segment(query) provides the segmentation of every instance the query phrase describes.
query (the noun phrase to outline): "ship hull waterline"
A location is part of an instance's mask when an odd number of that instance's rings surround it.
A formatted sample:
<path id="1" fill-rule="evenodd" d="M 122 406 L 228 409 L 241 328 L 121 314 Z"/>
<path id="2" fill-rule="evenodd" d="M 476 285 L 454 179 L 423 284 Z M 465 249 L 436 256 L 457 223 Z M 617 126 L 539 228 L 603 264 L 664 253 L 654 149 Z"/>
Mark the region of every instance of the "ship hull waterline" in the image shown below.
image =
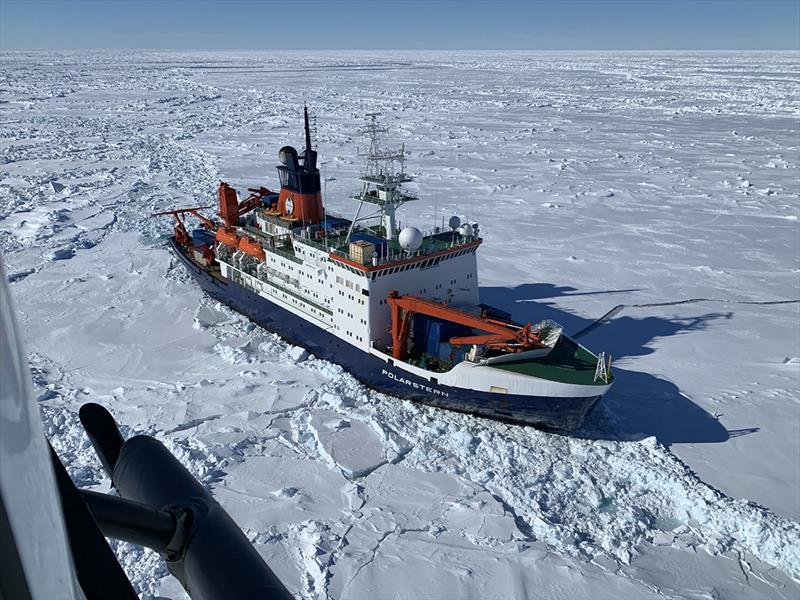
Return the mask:
<path id="1" fill-rule="evenodd" d="M 581 397 L 553 397 L 491 393 L 432 383 L 353 346 L 345 341 L 233 281 L 219 279 L 193 260 L 170 237 L 169 244 L 171 249 L 205 292 L 211 297 L 246 317 L 266 330 L 277 334 L 288 343 L 302 347 L 317 357 L 339 365 L 367 387 L 389 395 L 447 409 L 503 421 L 530 425 L 543 428 L 573 431 L 582 425 L 586 417 L 600 400 L 601 395 Z"/>

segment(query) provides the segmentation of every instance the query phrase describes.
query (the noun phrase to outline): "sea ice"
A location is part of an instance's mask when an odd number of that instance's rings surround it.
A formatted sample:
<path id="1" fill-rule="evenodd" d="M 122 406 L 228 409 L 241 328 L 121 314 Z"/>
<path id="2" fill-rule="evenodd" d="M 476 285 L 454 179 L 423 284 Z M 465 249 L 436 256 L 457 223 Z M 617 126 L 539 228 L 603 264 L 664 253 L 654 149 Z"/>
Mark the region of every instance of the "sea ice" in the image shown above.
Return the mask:
<path id="1" fill-rule="evenodd" d="M 107 492 L 109 485 L 76 418 L 79 405 L 94 400 L 109 407 L 127 436 L 145 432 L 158 436 L 231 513 L 260 552 L 297 597 L 661 598 L 674 597 L 796 598 L 800 592 L 800 490 L 797 388 L 800 374 L 798 187 L 796 53 L 282 53 L 84 52 L 0 52 L 4 80 L 0 186 L 0 239 L 46 433 L 78 486 Z M 474 418 L 373 393 L 342 370 L 280 340 L 203 295 L 164 245 L 172 224 L 150 212 L 212 203 L 219 179 L 239 188 L 275 184 L 275 154 L 281 145 L 299 143 L 302 98 L 317 115 L 316 141 L 324 164 L 327 210 L 349 214 L 361 164 L 356 133 L 366 112 L 383 112 L 394 139 L 405 143 L 419 198 L 401 217 L 426 229 L 457 213 L 481 224 L 480 298 L 524 322 L 553 318 L 572 333 L 589 328 L 581 341 L 612 356 L 617 383 L 580 431 L 571 436 Z M 113 544 L 122 564 L 142 596 L 181 598 L 183 593 L 156 554 L 128 544 Z"/>

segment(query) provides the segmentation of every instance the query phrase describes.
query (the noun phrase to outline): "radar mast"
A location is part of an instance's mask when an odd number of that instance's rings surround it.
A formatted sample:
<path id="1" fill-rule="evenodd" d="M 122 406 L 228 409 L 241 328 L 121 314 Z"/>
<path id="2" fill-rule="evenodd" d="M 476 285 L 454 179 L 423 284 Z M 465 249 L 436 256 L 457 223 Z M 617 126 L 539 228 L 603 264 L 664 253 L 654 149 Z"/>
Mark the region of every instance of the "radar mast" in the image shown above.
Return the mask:
<path id="1" fill-rule="evenodd" d="M 366 115 L 367 123 L 358 131 L 370 141 L 367 153 L 358 153 L 366 158 L 364 168 L 361 174 L 362 191 L 353 198 L 359 201 L 358 209 L 348 232 L 347 241 L 349 241 L 356 223 L 380 215 L 386 239 L 396 241 L 398 234 L 395 217 L 396 209 L 406 202 L 418 198 L 403 191 L 401 185 L 414 180 L 405 171 L 404 144 L 397 150 L 386 150 L 380 146 L 380 134 L 385 133 L 389 130 L 379 124 L 377 118 L 381 113 L 369 113 Z M 365 204 L 373 205 L 378 209 L 369 215 L 359 217 Z"/>

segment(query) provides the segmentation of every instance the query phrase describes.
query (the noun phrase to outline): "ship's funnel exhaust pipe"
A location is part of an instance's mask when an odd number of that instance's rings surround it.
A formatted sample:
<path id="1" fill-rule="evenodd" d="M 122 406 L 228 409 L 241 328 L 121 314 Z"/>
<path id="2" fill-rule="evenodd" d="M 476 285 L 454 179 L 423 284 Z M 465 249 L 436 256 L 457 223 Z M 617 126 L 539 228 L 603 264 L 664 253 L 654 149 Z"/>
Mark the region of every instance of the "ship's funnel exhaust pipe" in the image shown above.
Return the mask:
<path id="1" fill-rule="evenodd" d="M 87 404 L 80 409 L 80 417 L 92 444 L 121 498 L 87 498 L 91 510 L 93 502 L 97 509 L 92 511 L 105 535 L 155 546 L 165 560 L 170 571 L 181 583 L 193 599 L 255 598 L 288 600 L 292 597 L 232 519 L 207 491 L 161 442 L 150 436 L 140 435 L 124 441 L 115 421 L 105 408 L 96 404 Z M 146 516 L 147 525 L 152 531 L 148 536 L 136 531 L 136 515 Z M 164 534 L 171 522 L 174 527 L 170 535 Z"/>

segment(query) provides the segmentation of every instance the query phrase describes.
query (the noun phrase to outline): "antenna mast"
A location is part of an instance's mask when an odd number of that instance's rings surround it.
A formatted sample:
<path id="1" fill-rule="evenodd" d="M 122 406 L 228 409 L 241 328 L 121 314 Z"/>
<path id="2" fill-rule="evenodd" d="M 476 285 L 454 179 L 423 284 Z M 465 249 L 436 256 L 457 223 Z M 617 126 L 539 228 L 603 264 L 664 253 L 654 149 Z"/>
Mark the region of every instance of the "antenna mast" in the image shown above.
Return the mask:
<path id="1" fill-rule="evenodd" d="M 309 122 L 309 118 L 307 105 L 304 104 L 304 118 L 305 140 L 305 156 L 304 165 L 306 172 L 310 171 L 313 167 L 311 156 L 312 149 Z"/>
<path id="2" fill-rule="evenodd" d="M 354 197 L 360 203 L 347 237 L 348 242 L 357 221 L 374 217 L 375 213 L 366 217 L 358 218 L 364 203 L 378 207 L 386 239 L 393 240 L 397 238 L 398 233 L 395 218 L 396 209 L 407 201 L 416 200 L 416 197 L 406 193 L 401 189 L 402 184 L 414 179 L 405 173 L 404 144 L 398 151 L 383 150 L 380 145 L 380 134 L 385 133 L 389 130 L 378 124 L 377 118 L 381 113 L 367 113 L 367 123 L 358 131 L 369 139 L 369 148 L 366 154 L 360 154 L 366 157 L 365 165 L 360 178 L 363 184 L 360 194 Z"/>

